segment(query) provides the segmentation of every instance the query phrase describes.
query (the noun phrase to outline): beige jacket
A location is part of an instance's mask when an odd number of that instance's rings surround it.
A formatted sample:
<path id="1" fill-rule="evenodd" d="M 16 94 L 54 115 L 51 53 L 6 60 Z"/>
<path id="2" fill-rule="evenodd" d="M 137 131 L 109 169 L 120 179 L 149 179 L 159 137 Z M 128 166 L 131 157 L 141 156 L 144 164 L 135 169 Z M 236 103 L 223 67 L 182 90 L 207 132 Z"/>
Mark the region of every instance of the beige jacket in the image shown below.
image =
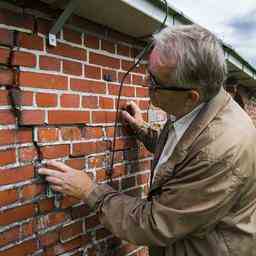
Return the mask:
<path id="1" fill-rule="evenodd" d="M 241 109 L 222 88 L 217 96 L 204 106 L 180 140 L 169 160 L 158 170 L 147 199 L 134 198 L 120 193 L 105 185 L 97 185 L 88 198 L 89 205 L 99 210 L 101 222 L 117 236 L 134 244 L 152 246 L 157 249 L 155 255 L 182 256 L 256 256 L 256 243 L 255 239 L 256 229 L 256 149 L 255 145 L 256 139 L 256 130 L 247 114 Z M 141 128 L 138 132 L 138 137 L 154 155 L 153 167 L 156 165 L 165 143 L 168 131 L 166 125 L 158 138 L 157 132 L 149 128 Z"/>

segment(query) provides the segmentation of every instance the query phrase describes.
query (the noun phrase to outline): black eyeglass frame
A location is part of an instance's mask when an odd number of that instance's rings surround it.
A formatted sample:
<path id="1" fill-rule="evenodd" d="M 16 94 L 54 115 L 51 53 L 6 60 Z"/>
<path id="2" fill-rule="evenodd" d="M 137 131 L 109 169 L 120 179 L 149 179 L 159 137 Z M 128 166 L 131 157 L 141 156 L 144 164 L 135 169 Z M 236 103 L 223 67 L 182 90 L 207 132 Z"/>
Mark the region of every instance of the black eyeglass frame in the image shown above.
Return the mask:
<path id="1" fill-rule="evenodd" d="M 177 91 L 189 91 L 193 89 L 191 88 L 183 88 L 174 86 L 170 86 L 166 87 L 159 83 L 157 81 L 155 77 L 152 73 L 148 71 L 149 74 L 150 84 L 149 88 L 152 90 L 160 90 Z"/>

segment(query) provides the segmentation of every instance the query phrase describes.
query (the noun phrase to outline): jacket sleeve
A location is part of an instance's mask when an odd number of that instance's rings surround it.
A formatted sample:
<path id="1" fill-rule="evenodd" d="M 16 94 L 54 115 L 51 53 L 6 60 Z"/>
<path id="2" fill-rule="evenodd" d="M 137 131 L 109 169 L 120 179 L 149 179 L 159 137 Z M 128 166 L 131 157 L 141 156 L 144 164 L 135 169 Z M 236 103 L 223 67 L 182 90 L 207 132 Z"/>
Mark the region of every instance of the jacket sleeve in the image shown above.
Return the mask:
<path id="1" fill-rule="evenodd" d="M 155 151 L 156 146 L 159 134 L 160 134 L 160 130 L 161 129 L 157 130 L 153 128 L 146 122 L 144 122 L 144 124 L 139 127 L 135 130 L 134 131 L 137 137 L 137 139 L 141 141 L 148 150 L 152 153 L 156 152 Z"/>
<path id="2" fill-rule="evenodd" d="M 189 166 L 189 173 L 194 173 L 194 177 L 186 176 L 179 179 L 169 180 L 166 184 L 162 186 L 162 190 L 159 195 L 153 196 L 152 201 L 131 197 L 118 192 L 106 185 L 97 185 L 87 200 L 90 206 L 96 206 L 99 212 L 101 223 L 115 235 L 122 239 L 138 245 L 159 246 L 165 246 L 170 245 L 177 240 L 190 234 L 202 232 L 212 227 L 229 212 L 235 201 L 241 184 L 240 179 L 234 172 L 234 168 L 231 164 L 218 162 L 201 161 L 193 166 Z"/>

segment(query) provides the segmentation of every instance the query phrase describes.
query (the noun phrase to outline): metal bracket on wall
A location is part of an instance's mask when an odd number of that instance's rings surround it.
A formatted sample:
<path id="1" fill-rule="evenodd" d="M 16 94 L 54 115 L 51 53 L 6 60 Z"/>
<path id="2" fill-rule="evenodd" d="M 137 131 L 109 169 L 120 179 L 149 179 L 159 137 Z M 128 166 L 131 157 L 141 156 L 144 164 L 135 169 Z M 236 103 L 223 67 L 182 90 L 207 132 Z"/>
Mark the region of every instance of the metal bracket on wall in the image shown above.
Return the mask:
<path id="1" fill-rule="evenodd" d="M 67 20 L 72 14 L 78 5 L 78 0 L 70 0 L 69 2 L 62 13 L 57 20 L 51 29 L 48 36 L 49 41 L 49 45 L 53 46 L 57 46 L 57 41 L 56 36 L 59 31 L 60 31 Z"/>

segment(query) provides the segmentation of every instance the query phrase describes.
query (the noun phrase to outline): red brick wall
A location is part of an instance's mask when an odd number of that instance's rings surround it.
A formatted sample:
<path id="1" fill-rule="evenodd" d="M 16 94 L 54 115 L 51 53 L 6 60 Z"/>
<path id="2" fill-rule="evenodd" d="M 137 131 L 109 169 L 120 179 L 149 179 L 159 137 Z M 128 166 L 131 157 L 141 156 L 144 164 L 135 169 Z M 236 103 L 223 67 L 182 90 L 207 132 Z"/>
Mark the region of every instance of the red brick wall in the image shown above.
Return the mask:
<path id="1" fill-rule="evenodd" d="M 80 170 L 90 172 L 96 181 L 109 183 L 106 168 L 110 162 L 110 153 L 119 81 L 124 73 L 134 62 L 134 56 L 140 49 L 135 40 L 131 38 L 76 17 L 72 18 L 71 24 L 82 32 L 64 28 L 58 36 L 58 44 L 55 48 L 47 45 L 47 35 L 52 23 L 35 15 L 30 9 L 30 14 L 23 13 L 19 6 L 10 10 L 0 9 L 0 163 L 0 256 L 12 255 L 86 255 L 117 255 L 147 255 L 146 249 L 128 244 L 115 238 L 100 224 L 96 215 L 88 209 L 87 205 L 73 198 L 56 196 L 51 198 L 46 197 L 46 185 L 36 172 L 35 164 L 41 155 L 43 159 L 59 159 Z M 146 196 L 151 156 L 142 145 L 120 128 L 117 144 L 118 151 L 116 155 L 113 178 L 115 189 L 135 196 Z M 145 65 L 141 64 L 127 78 L 123 92 L 122 103 L 127 100 L 136 100 L 144 111 L 145 117 L 148 106 L 147 91 L 140 86 L 145 77 Z M 105 81 L 105 76 L 111 76 L 112 82 Z M 43 13 L 47 18 L 47 12 Z"/>

